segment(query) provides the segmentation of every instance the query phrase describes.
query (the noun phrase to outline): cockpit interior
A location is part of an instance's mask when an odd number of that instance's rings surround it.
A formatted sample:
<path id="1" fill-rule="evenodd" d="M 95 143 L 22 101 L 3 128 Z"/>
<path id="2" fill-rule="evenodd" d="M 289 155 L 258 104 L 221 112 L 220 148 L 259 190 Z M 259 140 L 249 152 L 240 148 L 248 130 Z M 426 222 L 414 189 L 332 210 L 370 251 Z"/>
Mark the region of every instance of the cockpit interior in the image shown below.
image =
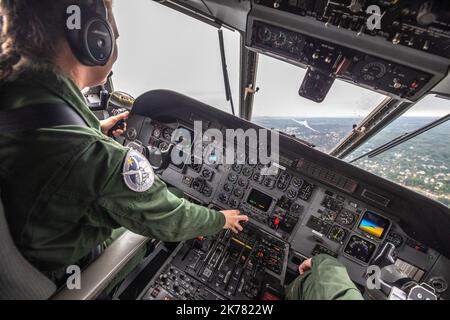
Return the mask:
<path id="1" fill-rule="evenodd" d="M 115 241 L 104 253 L 82 272 L 83 286 L 80 290 L 50 288 L 49 300 L 82 300 L 99 299 L 107 286 L 142 246 L 152 247 L 142 261 L 108 297 L 115 300 L 283 300 L 285 288 L 298 276 L 298 264 L 318 254 L 326 254 L 336 258 L 345 266 L 351 279 L 367 300 L 450 300 L 450 204 L 449 199 L 450 165 L 444 149 L 439 179 L 442 193 L 439 199 L 354 164 L 361 159 L 369 159 L 439 127 L 449 138 L 450 82 L 450 1 L 400 0 L 169 0 L 149 2 L 158 9 L 217 29 L 217 58 L 220 63 L 220 83 L 225 86 L 222 108 L 171 88 L 149 88 L 135 97 L 119 87 L 121 71 L 114 72 L 105 86 L 90 89 L 85 95 L 91 109 L 100 120 L 128 109 L 130 114 L 124 136 L 116 139 L 121 144 L 144 154 L 161 180 L 194 203 L 218 210 L 237 209 L 250 218 L 239 235 L 226 230 L 215 236 L 198 238 L 178 243 L 167 243 L 128 232 Z M 258 82 L 261 63 L 271 63 L 300 71 L 304 78 L 296 78 L 294 95 L 308 106 L 307 113 L 331 104 L 339 123 L 340 105 L 332 106 L 335 87 L 362 90 L 378 97 L 376 105 L 366 105 L 367 111 L 358 123 L 349 123 L 348 130 L 327 148 L 297 133 L 306 130 L 313 136 L 318 135 L 320 123 L 302 118 L 279 127 L 265 118 L 256 118 L 265 88 Z M 393 134 L 380 145 L 362 149 L 393 123 L 430 97 L 438 102 L 444 112 L 422 124 L 408 123 L 408 132 Z M 223 31 L 231 31 L 239 37 L 237 77 L 231 77 Z M 259 142 L 262 130 L 277 138 L 267 144 L 251 143 L 245 132 L 255 132 Z M 215 145 L 216 139 L 203 132 L 222 135 L 233 147 L 219 150 Z M 277 153 L 277 160 L 262 164 L 257 160 L 264 154 Z M 283 113 L 283 99 L 271 106 L 271 114 Z M 285 86 L 283 73 L 277 73 L 270 82 Z M 176 163 L 172 156 L 175 151 L 184 160 Z M 191 138 L 188 144 L 179 135 L 180 131 Z M 330 133 L 320 139 L 332 141 L 334 135 Z M 234 91 L 230 78 L 239 80 Z M 195 155 L 203 156 L 207 160 L 195 161 Z M 160 25 L 160 32 L 164 37 L 165 27 Z M 170 65 L 170 59 L 158 63 Z M 234 148 L 241 142 L 246 148 Z M 449 141 L 439 141 L 448 147 Z"/>

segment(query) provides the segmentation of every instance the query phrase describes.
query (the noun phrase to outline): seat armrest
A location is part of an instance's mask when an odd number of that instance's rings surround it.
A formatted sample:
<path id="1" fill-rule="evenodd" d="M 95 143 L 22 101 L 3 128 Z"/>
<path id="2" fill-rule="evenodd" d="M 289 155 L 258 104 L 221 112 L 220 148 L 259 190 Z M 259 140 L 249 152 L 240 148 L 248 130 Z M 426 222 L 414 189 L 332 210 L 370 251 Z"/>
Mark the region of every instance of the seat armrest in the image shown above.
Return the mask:
<path id="1" fill-rule="evenodd" d="M 140 235 L 127 231 L 115 241 L 92 263 L 81 273 L 81 289 L 70 290 L 65 288 L 53 296 L 51 300 L 88 300 L 95 299 L 102 291 L 106 289 L 108 285 L 114 278 L 127 264 L 147 243 L 150 239 Z"/>

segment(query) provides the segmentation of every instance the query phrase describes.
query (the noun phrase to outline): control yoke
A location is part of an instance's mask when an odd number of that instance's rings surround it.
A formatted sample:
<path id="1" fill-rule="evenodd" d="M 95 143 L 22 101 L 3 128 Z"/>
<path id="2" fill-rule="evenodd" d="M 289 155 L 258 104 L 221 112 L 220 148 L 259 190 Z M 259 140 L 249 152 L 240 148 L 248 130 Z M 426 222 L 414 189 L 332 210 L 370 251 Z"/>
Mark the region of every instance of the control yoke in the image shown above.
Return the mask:
<path id="1" fill-rule="evenodd" d="M 381 268 L 387 267 L 387 266 L 395 264 L 394 252 L 395 250 L 395 245 L 389 242 L 387 242 L 382 248 L 379 253 L 374 259 L 372 263 L 372 264 L 380 267 Z"/>
<path id="2" fill-rule="evenodd" d="M 437 300 L 437 297 L 433 288 L 424 283 L 420 284 L 407 277 L 404 273 L 395 266 L 395 259 L 394 257 L 395 245 L 389 242 L 387 242 L 382 248 L 379 253 L 375 258 L 372 263 L 373 266 L 378 266 L 382 271 L 378 273 L 374 272 L 375 280 L 375 284 L 379 284 L 378 288 L 368 288 L 367 295 L 376 299 L 401 300 Z"/>

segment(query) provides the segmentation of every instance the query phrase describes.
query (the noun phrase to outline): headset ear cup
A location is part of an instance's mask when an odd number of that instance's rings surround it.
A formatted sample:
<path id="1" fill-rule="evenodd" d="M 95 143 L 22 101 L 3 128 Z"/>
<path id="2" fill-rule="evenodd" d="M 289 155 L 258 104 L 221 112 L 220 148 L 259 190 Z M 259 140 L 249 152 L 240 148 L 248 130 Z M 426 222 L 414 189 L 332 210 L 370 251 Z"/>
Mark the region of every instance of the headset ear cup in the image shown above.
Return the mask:
<path id="1" fill-rule="evenodd" d="M 114 50 L 114 33 L 109 23 L 102 19 L 94 18 L 87 23 L 83 31 L 83 39 L 84 55 L 85 59 L 91 63 L 96 66 L 102 66 L 106 65 L 111 58 Z"/>
<path id="2" fill-rule="evenodd" d="M 95 6 L 94 7 L 86 5 L 82 7 L 82 15 L 81 28 L 72 30 L 67 29 L 67 39 L 74 54 L 81 63 L 88 66 L 105 66 L 112 57 L 115 45 L 115 39 L 114 32 L 107 18 L 107 13 L 104 17 L 96 11 Z M 104 6 L 103 0 L 100 4 Z"/>

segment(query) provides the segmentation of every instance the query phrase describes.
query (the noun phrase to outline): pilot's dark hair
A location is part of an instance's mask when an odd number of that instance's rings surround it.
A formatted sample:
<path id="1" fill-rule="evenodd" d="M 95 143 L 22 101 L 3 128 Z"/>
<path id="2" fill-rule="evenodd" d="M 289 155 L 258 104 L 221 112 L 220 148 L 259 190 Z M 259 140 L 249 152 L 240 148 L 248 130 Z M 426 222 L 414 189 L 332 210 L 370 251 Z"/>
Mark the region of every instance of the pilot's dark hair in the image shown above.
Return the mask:
<path id="1" fill-rule="evenodd" d="M 0 0 L 0 81 L 3 82 L 13 77 L 22 64 L 29 61 L 33 64 L 52 65 L 57 52 L 59 41 L 64 37 L 66 24 L 66 10 L 69 5 L 80 5 L 81 0 Z M 104 0 L 108 10 L 111 10 L 112 0 Z"/>

